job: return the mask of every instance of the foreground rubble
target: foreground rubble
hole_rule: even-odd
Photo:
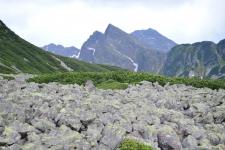
[[[9,81],[0,79],[0,149],[11,149],[15,150],[23,149],[31,150],[38,149],[67,150],[71,149],[88,150],[110,150],[117,149],[122,140],[126,138],[133,138],[151,145],[156,149],[170,150],[171,149],[178,150],[182,149],[191,150],[211,150],[216,149],[221,150],[225,150],[225,91],[221,90],[199,89],[188,86],[180,85],[175,85],[162,87],[156,83],[142,82],[142,85],[130,86],[125,90],[103,90],[97,89],[89,82],[85,87],[76,85],[63,85],[55,83],[45,84],[27,83],[20,79]]]

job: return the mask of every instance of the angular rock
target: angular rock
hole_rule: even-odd
[[[118,126],[108,125],[104,128],[103,135],[103,136],[101,140],[101,143],[105,145],[111,149],[114,149],[119,146],[120,142],[122,141],[124,137],[126,132],[125,129],[122,128]]]
[[[87,80],[85,84],[85,89],[89,92],[91,92],[95,90],[96,89],[94,85],[93,81],[89,80]]]
[[[163,150],[172,150],[170,149],[177,150],[181,150],[182,148],[182,146],[179,138],[174,131],[170,127],[166,126],[165,126],[161,128],[157,136],[158,137],[158,141],[159,147]]]
[[[182,143],[183,147],[185,148],[192,149],[196,149],[197,145],[197,140],[193,137],[190,135],[184,139]]]

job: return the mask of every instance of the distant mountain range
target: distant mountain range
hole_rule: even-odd
[[[163,65],[166,57],[166,52],[168,52],[172,47],[176,45],[176,43],[162,35],[153,29],[143,30],[134,31],[133,33],[129,34],[125,32],[111,24],[110,23],[104,33],[98,32],[100,31],[95,31],[83,45],[81,48],[79,55],[79,59],[87,62],[101,64],[106,64],[116,66],[135,71],[159,72]],[[57,48],[52,46],[46,48],[46,45],[44,48],[56,53],[62,55],[62,53],[58,53]],[[77,55],[78,51],[73,51],[76,52],[76,57]],[[69,55],[63,54],[64,57]],[[64,47],[64,51],[68,51],[65,49]]]
[[[133,33],[129,34],[110,24],[104,33],[95,31],[83,45],[81,50],[74,47],[65,47],[61,45],[50,44],[43,47],[45,51],[29,43],[21,38],[12,31],[0,20],[0,73],[46,73],[68,71],[104,71],[121,70],[119,67],[132,70],[134,71],[160,73],[169,76],[184,76],[188,77],[196,76],[200,77],[221,78],[225,78],[225,40],[221,40],[218,44],[208,41],[199,42],[192,44],[183,44],[179,45],[151,29],[135,31]]]
[[[57,45],[52,43],[47,45],[46,45],[41,48],[49,52],[51,52],[55,54],[68,57],[75,58],[79,58],[80,50],[77,48],[73,46],[69,47],[65,47],[61,45]]]
[[[192,44],[182,44],[174,47],[168,54],[167,59],[161,73],[165,75],[172,76],[193,76],[218,78],[223,77],[225,76],[225,40],[221,40],[218,44],[208,41],[199,42]]]
[[[22,39],[12,31],[0,20],[0,73],[36,73],[34,74],[43,73],[61,72],[76,71],[108,71],[121,70],[120,68],[111,66],[91,64],[74,59],[57,55],[43,50]]]
[[[110,23],[104,33],[98,32],[100,31],[95,31],[83,45],[82,44],[81,50],[73,50],[73,52],[76,56],[79,55],[78,59],[88,62],[93,63],[102,64],[106,64],[120,67],[135,71],[145,72],[149,72],[158,73],[169,76],[180,76],[193,77],[191,76],[205,77],[220,78],[225,76],[225,40],[220,41],[218,44],[208,41],[199,42],[192,44],[184,44],[178,45],[173,41],[164,36],[155,30],[154,29],[140,30],[135,31],[130,34],[125,32],[111,24]],[[52,46],[47,48],[52,50],[51,52],[58,50]],[[65,48],[60,50],[63,51],[69,51]],[[71,55],[61,54],[62,55],[71,57]],[[64,46],[59,46],[62,48]]]

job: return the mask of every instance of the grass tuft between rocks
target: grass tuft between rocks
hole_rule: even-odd
[[[120,150],[152,150],[154,149],[150,146],[143,143],[141,143],[135,140],[131,139],[125,139],[120,145],[120,147],[119,145]]]
[[[105,82],[103,82],[97,85],[97,88],[102,89],[110,89],[114,90],[115,89],[119,89],[123,90],[128,88],[128,84],[126,83],[121,83],[113,80],[109,80]]]

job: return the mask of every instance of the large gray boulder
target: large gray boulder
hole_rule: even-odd
[[[174,132],[172,128],[168,126],[165,126],[161,128],[158,133],[158,141],[159,147],[163,150],[172,150],[170,149],[177,150],[181,150],[182,148],[182,146],[179,138],[175,132]]]
[[[122,128],[118,126],[108,125],[104,128],[103,135],[103,136],[101,140],[101,143],[105,145],[111,149],[115,149],[117,146],[118,148],[118,146],[123,139],[125,135],[126,132],[125,129]]]

